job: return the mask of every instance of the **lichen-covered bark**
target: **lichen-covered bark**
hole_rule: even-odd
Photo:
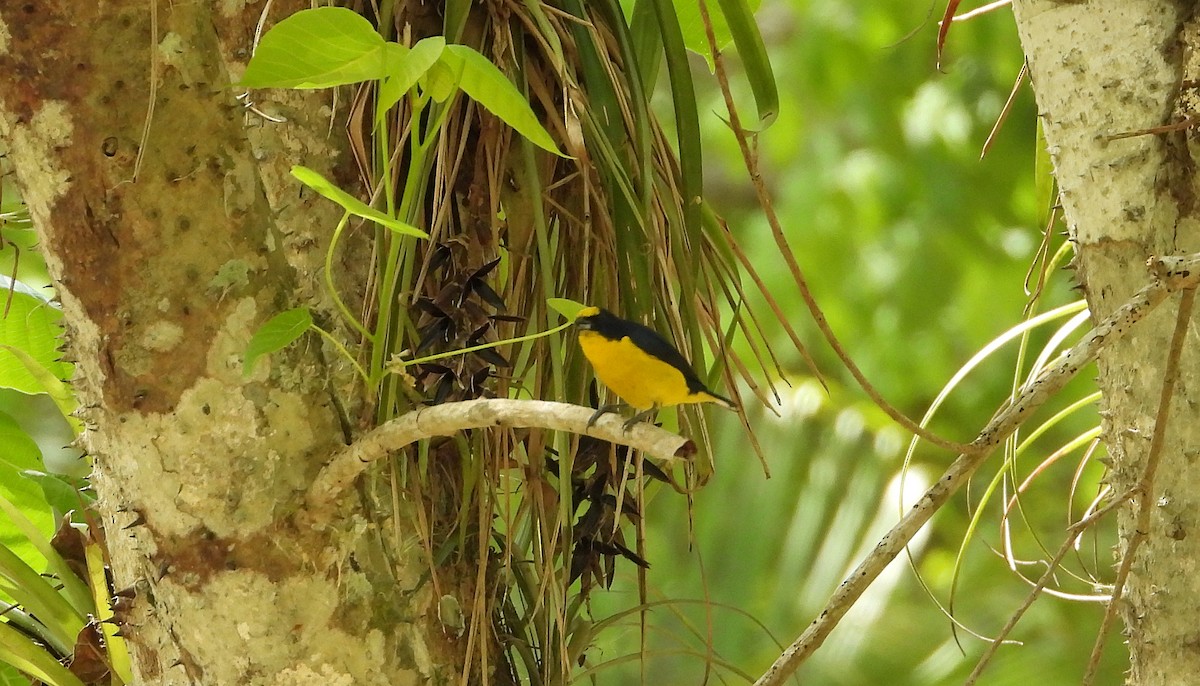
[[[0,3],[0,136],[38,230],[66,312],[69,354],[78,366],[76,384],[90,430],[86,435],[117,585],[142,583],[128,631],[141,684],[404,684],[437,681],[462,669],[464,647],[447,640],[428,609],[432,600],[420,545],[412,539],[385,553],[379,526],[404,538],[409,528],[347,510],[333,525],[318,531],[296,524],[304,491],[320,465],[347,440],[338,404],[354,409],[352,376],[313,339],[277,355],[243,379],[241,358],[251,332],[275,312],[298,305],[325,309],[319,269],[330,231],[340,217],[331,204],[302,193],[286,172],[299,162],[352,184],[343,144],[345,108],[333,110],[330,93],[257,94],[260,106],[287,121],[275,124],[242,107],[231,84],[248,58],[262,4],[239,2],[159,2],[50,0]],[[349,242],[339,273],[360,284],[363,246]],[[284,0],[271,5],[271,23],[310,3]]]
[[[1112,139],[1112,135],[1164,125],[1200,114],[1191,104],[1199,73],[1193,66],[1197,36],[1193,2],[1162,0],[1081,3],[1056,0],[1016,0],[1013,5],[1055,168],[1065,214],[1078,251],[1077,271],[1094,318],[1106,316],[1147,280],[1143,264],[1149,256],[1200,251],[1192,141],[1196,129]],[[1200,461],[1200,365],[1193,328],[1184,351],[1157,478],[1146,495],[1154,504],[1152,524],[1135,558],[1121,607],[1132,664],[1127,683],[1140,685],[1189,683],[1200,670]],[[1118,494],[1138,483],[1144,471],[1176,309],[1166,305],[1118,342],[1106,347],[1099,361],[1099,382],[1104,394],[1104,436],[1112,461],[1111,484]],[[1134,530],[1140,497],[1120,514],[1122,555]]]

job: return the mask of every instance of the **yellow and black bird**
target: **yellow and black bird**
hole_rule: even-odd
[[[701,381],[688,362],[674,346],[652,329],[638,323],[622,319],[608,311],[597,307],[586,307],[577,314],[576,323],[579,330],[578,339],[584,354],[593,367],[596,377],[618,396],[640,412],[624,423],[626,428],[645,419],[660,407],[682,404],[713,402],[729,409],[737,409],[734,402],[709,390]],[[589,419],[589,427],[604,413],[614,411],[615,405],[603,405]]]

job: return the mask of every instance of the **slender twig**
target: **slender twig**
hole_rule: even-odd
[[[877,544],[873,550],[838,587],[820,614],[757,681],[755,686],[779,686],[821,645],[841,619],[867,588],[934,514],[970,477],[993,450],[1040,406],[1064,387],[1079,370],[1095,359],[1105,343],[1120,338],[1174,291],[1195,288],[1200,282],[1200,253],[1177,257],[1151,258],[1147,265],[1155,278],[1092,330],[1078,343],[1050,364],[1001,408],[973,442],[969,453],[961,454],[900,521]]]
[[[130,182],[136,182],[141,168],[145,153],[149,147],[148,143],[151,127],[153,122],[160,76],[160,51],[158,31],[158,2],[150,2],[150,65],[149,94],[146,112],[137,153],[135,157],[134,166]]]
[[[1155,423],[1143,473],[1136,487],[1139,500],[1138,516],[1135,529],[1130,537],[1115,580],[1112,597],[1107,606],[1082,682],[1082,686],[1089,686],[1093,683],[1109,630],[1115,618],[1117,608],[1137,550],[1147,537],[1150,529],[1154,499],[1152,493],[1169,418],[1170,407],[1178,374],[1178,365],[1195,301],[1195,288],[1188,288],[1182,292],[1179,303],[1176,322],[1163,374],[1163,379]]]
[[[1007,118],[1013,106],[1020,89],[1028,74],[1028,63],[1026,60],[1022,65],[1011,89],[1008,98],[1005,103],[986,139],[981,150],[980,159],[982,160],[990,149],[996,137]]]
[[[728,122],[741,150],[743,161],[775,241],[805,304],[827,343],[869,398],[892,419],[908,431],[939,447],[958,454],[967,454],[979,449],[973,444],[965,444],[944,438],[923,427],[889,403],[869,381],[841,344],[813,295],[801,268],[795,258],[795,252],[788,242],[758,167],[758,159],[741,124],[734,101],[722,55],[713,30],[705,0],[699,0],[699,6],[713,58],[714,69],[724,98],[729,117]]]
[[[999,0],[952,17],[950,22],[962,22],[990,12],[1011,4],[1012,0]],[[943,22],[939,21],[937,25],[941,26]]]
[[[676,460],[689,458],[697,450],[691,440],[646,423],[637,424],[626,430],[622,418],[612,414],[601,416],[590,428],[587,423],[595,412],[594,408],[540,400],[476,399],[420,408],[377,427],[335,455],[316,477],[307,494],[307,519],[316,526],[327,522],[337,501],[371,462],[417,441],[437,436],[449,436],[464,430],[491,427],[518,428],[539,428],[577,433],[628,446],[662,460]]]
[[[1185,130],[1196,127],[1200,122],[1200,118],[1193,117],[1189,117],[1180,121],[1158,126],[1107,135],[1102,138],[1107,142],[1148,135],[1155,135]]]
[[[963,686],[973,686],[987,665],[1024,614],[1050,582],[1062,561],[1074,546],[1082,532],[1128,500],[1138,491],[1135,486],[1119,497],[1113,499],[1104,506],[1068,528],[1068,535],[1040,578],[1020,606],[1010,617],[1008,621],[993,640],[980,658]]]

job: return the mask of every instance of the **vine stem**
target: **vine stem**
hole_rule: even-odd
[[[504,345],[514,344],[547,336],[565,329],[574,324],[574,319],[550,330],[538,332],[517,337],[495,341],[464,348],[457,349],[410,360],[401,360],[394,362],[392,366],[405,367],[420,364],[490,348],[494,348]]]

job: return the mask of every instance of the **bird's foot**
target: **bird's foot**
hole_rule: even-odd
[[[659,408],[657,407],[652,407],[639,413],[638,413],[623,423],[623,428],[625,432],[628,432],[634,425],[651,419],[655,415]]]
[[[608,404],[599,406],[591,416],[586,424],[586,428],[589,429],[594,425],[599,418],[605,414],[617,412],[621,406],[618,404]]]

